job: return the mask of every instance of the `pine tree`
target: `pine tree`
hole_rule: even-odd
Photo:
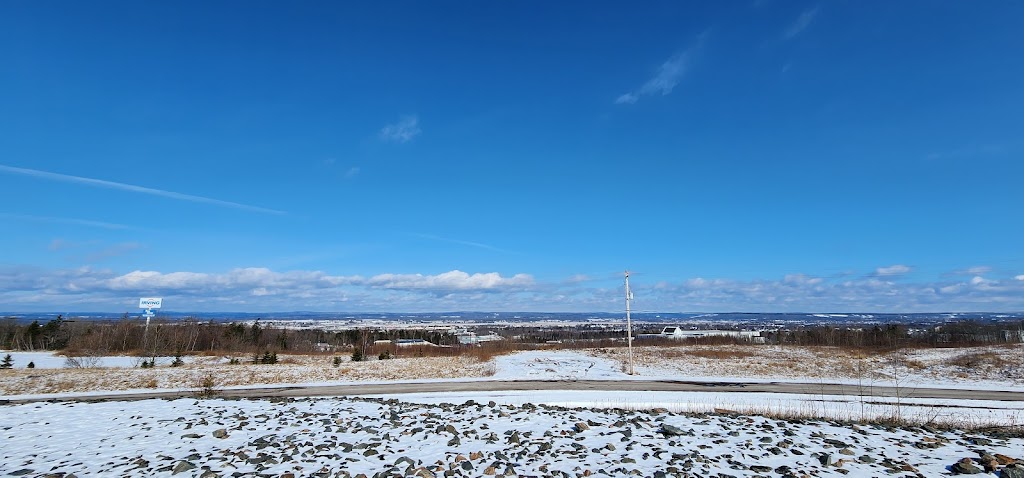
[[[10,354],[6,354],[3,359],[0,363],[0,369],[11,369],[13,366],[13,359],[11,355]]]

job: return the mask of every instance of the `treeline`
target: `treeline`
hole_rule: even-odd
[[[82,321],[66,320],[62,317],[44,322],[19,323],[15,318],[0,319],[0,348],[23,351],[59,350],[72,355],[132,354],[139,355],[173,355],[178,354],[243,352],[248,353],[269,351],[299,353],[331,351],[339,348],[364,347],[378,340],[423,339],[436,344],[457,344],[456,336],[441,331],[412,329],[392,330],[357,329],[336,332],[308,329],[297,330],[268,326],[258,320],[250,324],[240,323],[220,323],[189,318],[177,320],[154,319],[147,328],[144,320],[127,316],[119,320],[99,321]]]
[[[838,327],[832,326],[810,326],[793,330],[780,330],[763,333],[767,342],[785,345],[823,346],[875,348],[922,347],[960,347],[1024,342],[1024,323],[982,323],[974,321],[962,321],[941,325],[915,326],[911,325],[895,324]]]

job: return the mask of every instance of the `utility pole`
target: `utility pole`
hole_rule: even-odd
[[[628,375],[634,375],[634,359],[632,345],[632,332],[630,312],[630,303],[633,298],[633,296],[629,286],[629,272],[625,270],[625,300],[626,308],[627,330],[627,338],[629,362],[628,369]]]

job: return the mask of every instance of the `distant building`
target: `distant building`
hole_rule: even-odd
[[[396,345],[400,347],[419,346],[437,346],[430,342],[423,339],[398,339],[394,341]]]
[[[462,332],[457,334],[456,334],[459,344],[467,345],[478,344],[484,342],[505,340],[504,338],[496,334],[492,333],[484,335],[478,335],[473,332]]]
[[[714,337],[734,337],[738,339],[755,343],[765,343],[765,337],[761,336],[761,331],[745,331],[723,330],[686,330],[680,327],[665,327],[659,337],[678,340],[693,338]]]

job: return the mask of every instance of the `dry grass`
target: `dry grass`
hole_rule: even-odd
[[[710,350],[706,349],[702,349],[698,350],[689,350],[684,353],[692,356],[707,359],[724,360],[743,359],[755,356],[754,352],[734,349],[726,350],[714,349]]]
[[[780,378],[816,381],[832,381],[841,380],[880,384],[892,382],[895,377],[907,382],[975,381],[980,380],[1024,384],[1024,367],[1012,367],[1017,354],[1024,353],[1024,346],[1008,347],[979,347],[971,349],[935,349],[921,348],[892,350],[884,352],[872,349],[837,347],[756,345],[681,345],[652,347],[647,345],[636,348],[636,364],[653,374],[692,377]],[[621,348],[609,348],[589,351],[591,355],[622,362],[626,360],[626,350]]]
[[[242,365],[231,365],[226,362],[229,357],[193,357],[194,361],[180,367],[159,366],[153,369],[131,368],[100,368],[20,369],[5,371],[0,382],[0,395],[36,394],[144,389],[196,390],[200,382],[208,375],[212,376],[217,387],[288,383],[337,382],[415,379],[483,377],[495,374],[494,364],[467,357],[411,357],[388,360],[372,360],[364,362],[343,362],[343,366],[333,367],[331,356],[319,355],[287,355],[289,364],[255,365],[243,361]]]
[[[945,362],[947,365],[957,367],[964,369],[975,370],[984,368],[1008,366],[1012,363],[994,352],[979,352],[977,353],[970,353],[951,358]]]

